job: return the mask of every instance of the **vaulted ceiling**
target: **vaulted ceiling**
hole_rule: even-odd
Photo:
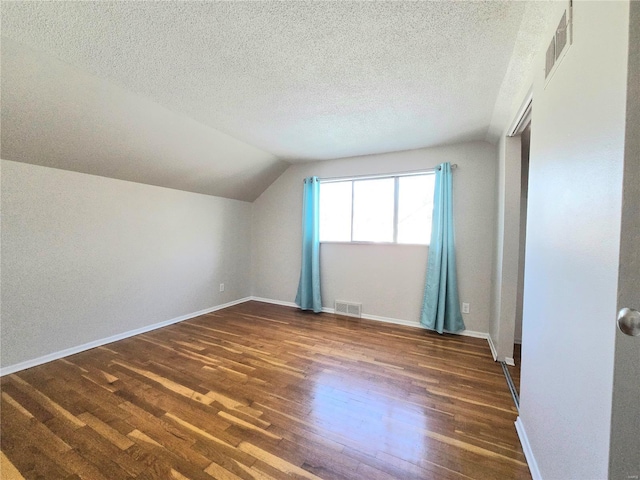
[[[517,71],[520,64],[527,66],[535,47],[527,36],[535,36],[525,13],[537,2],[489,1],[448,2],[279,2],[2,2],[2,158],[251,201],[257,197],[290,163],[396,151],[471,140],[496,140],[513,99],[506,94],[523,86]]]

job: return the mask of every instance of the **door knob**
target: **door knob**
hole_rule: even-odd
[[[640,312],[634,309],[625,307],[620,310],[618,314],[617,320],[617,324],[620,331],[627,335],[632,336],[636,336],[640,335]]]

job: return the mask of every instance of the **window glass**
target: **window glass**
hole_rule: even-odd
[[[400,175],[382,178],[362,179],[350,179],[320,183],[320,242],[372,242],[428,245],[430,241],[435,177],[432,173]]]
[[[429,244],[430,240],[433,208],[433,202],[435,175],[416,175],[412,176],[399,177],[398,214],[397,242],[405,244]]]
[[[352,181],[338,182],[320,184],[320,241],[347,242],[351,241],[351,215],[352,193]]]
[[[393,242],[394,228],[394,179],[389,177],[384,179],[360,180],[353,182],[353,241],[382,242]]]

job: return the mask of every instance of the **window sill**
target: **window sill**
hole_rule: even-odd
[[[377,242],[355,241],[321,241],[320,244],[337,245],[359,245],[382,246],[396,246],[423,247],[429,247],[429,244],[402,243],[386,242]]]

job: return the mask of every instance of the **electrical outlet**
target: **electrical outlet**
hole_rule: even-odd
[[[220,292],[224,292],[225,291],[225,287],[224,283],[221,283],[219,289]]]
[[[469,312],[470,314],[470,307],[469,303],[462,303],[462,313],[468,314]]]

